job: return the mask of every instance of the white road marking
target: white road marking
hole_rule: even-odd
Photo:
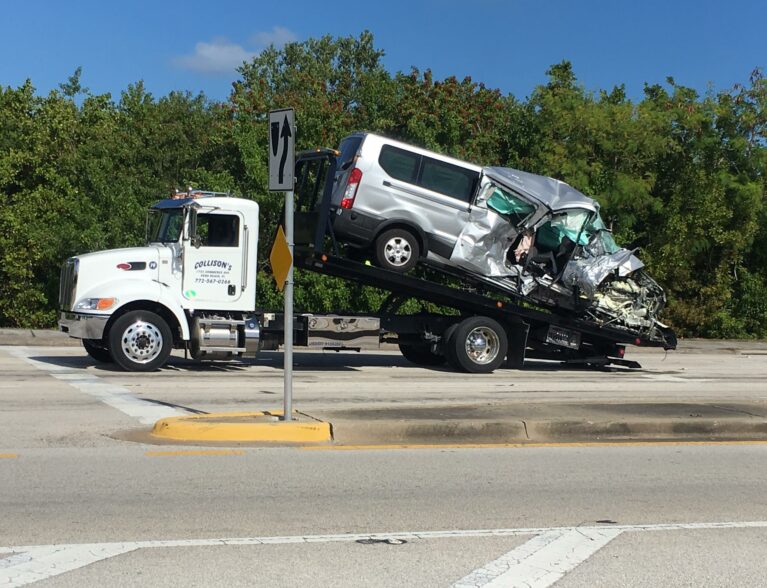
[[[28,550],[19,561],[10,564],[4,569],[0,564],[0,586],[19,587],[70,571],[125,553],[139,549],[131,544],[81,544],[79,545],[69,545],[36,547]],[[0,560],[1,564],[8,560]]]
[[[545,588],[552,585],[566,574],[622,533],[623,529],[593,528],[565,530],[552,530],[536,536],[527,542],[486,565],[474,571],[453,585],[453,588]]]
[[[62,381],[131,417],[137,419],[142,424],[153,424],[162,418],[187,415],[187,412],[149,402],[133,395],[130,390],[124,387],[107,383],[96,376],[88,373],[81,369],[75,369],[34,359],[33,355],[40,355],[40,351],[24,347],[5,347],[4,350],[42,371],[49,372],[51,376]]]
[[[485,586],[510,586],[515,585],[501,580],[501,574],[492,575],[493,570],[506,571],[501,563],[495,564],[504,558],[513,565],[513,559],[524,560],[542,554],[536,559],[530,559],[528,563],[536,565],[551,565],[552,560],[567,570],[547,583],[526,584],[532,586],[548,586],[581,563],[615,537],[624,532],[649,532],[726,529],[767,528],[767,521],[675,524],[623,525],[570,527],[398,532],[367,534],[343,534],[230,538],[79,544],[16,546],[0,547],[0,553],[12,553],[9,557],[0,560],[0,586],[21,586],[85,566],[112,557],[140,549],[160,548],[328,543],[333,542],[350,542],[373,539],[398,539],[409,541],[433,539],[524,536],[535,536],[530,541],[481,569],[488,571],[483,575],[489,581],[499,580],[497,584],[478,584]],[[473,572],[458,584],[466,582]],[[569,548],[573,554],[565,553]]]

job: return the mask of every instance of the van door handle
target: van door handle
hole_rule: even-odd
[[[390,181],[384,180],[383,183],[384,186],[387,187],[393,187],[393,186]]]

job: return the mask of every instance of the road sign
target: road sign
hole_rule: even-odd
[[[295,145],[295,117],[293,109],[272,110],[269,114],[269,191],[292,191],[294,187]]]
[[[270,255],[270,262],[273,274],[278,290],[283,291],[292,263],[292,254],[281,225],[280,224]]]

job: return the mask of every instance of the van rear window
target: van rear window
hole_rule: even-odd
[[[418,171],[420,155],[388,145],[383,145],[379,158],[379,163],[384,170],[392,177],[410,183],[415,183]]]
[[[339,147],[340,155],[338,159],[338,169],[345,170],[353,160],[358,151],[363,138],[356,135],[343,139]]]

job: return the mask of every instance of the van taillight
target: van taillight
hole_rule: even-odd
[[[345,192],[340,204],[341,208],[346,209],[352,209],[356,195],[362,176],[362,171],[355,167],[350,173]]]

